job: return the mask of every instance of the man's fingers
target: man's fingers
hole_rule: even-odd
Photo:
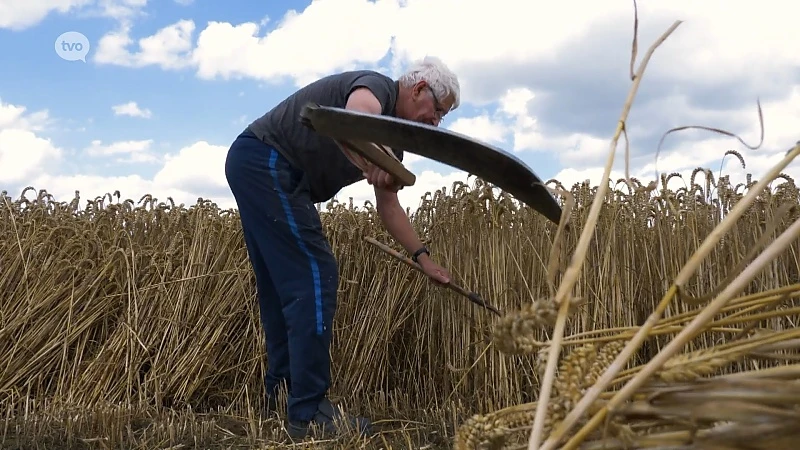
[[[397,183],[394,177],[389,173],[384,171],[374,164],[369,164],[368,168],[362,171],[362,174],[369,184],[372,185],[387,189],[392,189],[395,193],[404,187],[401,183]]]
[[[377,167],[371,164],[370,164],[364,172],[363,174],[369,184],[372,185],[376,184],[377,180]]]

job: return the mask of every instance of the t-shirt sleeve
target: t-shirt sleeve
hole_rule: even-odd
[[[350,86],[348,92],[348,96],[357,88],[365,87],[369,89],[378,100],[381,105],[382,114],[388,114],[390,109],[388,105],[391,103],[391,87],[384,77],[371,74],[367,74],[357,78]]]
[[[392,102],[392,89],[394,89],[394,84],[386,78],[375,74],[366,74],[359,77],[351,83],[348,92],[348,96],[354,90],[358,88],[365,87],[369,89],[378,100],[381,105],[382,114],[387,115],[391,113],[391,107],[389,106]],[[402,163],[404,156],[404,150],[392,148],[392,151]]]

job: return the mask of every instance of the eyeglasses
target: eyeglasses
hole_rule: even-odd
[[[426,86],[430,92],[434,102],[435,113],[434,113],[438,121],[441,122],[446,114],[447,113],[441,105],[438,98],[433,90],[430,86]]]

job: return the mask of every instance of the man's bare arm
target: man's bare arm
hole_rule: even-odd
[[[381,114],[382,108],[380,102],[372,92],[367,87],[360,87],[351,92],[345,107],[347,109],[372,114]]]
[[[376,204],[381,220],[389,233],[411,254],[423,245],[411,225],[408,217],[399,202],[396,192],[390,189],[375,186]],[[346,108],[367,113],[381,114],[381,104],[368,88],[358,88],[352,92],[348,100]],[[428,256],[424,253],[419,259],[421,263]]]
[[[400,204],[396,192],[375,186],[376,206],[380,217],[387,230],[404,248],[410,254],[418,250],[423,245],[412,226],[406,213]],[[419,262],[424,263],[423,259],[427,258],[427,254],[423,254],[419,256]]]
[[[345,107],[345,109],[371,114],[379,115],[381,112],[381,107],[380,103],[373,93],[368,88],[360,87],[351,92]],[[352,163],[361,169],[365,179],[368,175],[369,166],[372,164],[360,155],[354,152],[342,143],[338,143],[341,149]]]

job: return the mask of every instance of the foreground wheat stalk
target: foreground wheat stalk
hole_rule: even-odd
[[[609,410],[629,399],[637,388],[641,386],[666,360],[677,352],[709,322],[732,297],[738,293],[781,252],[800,237],[800,220],[797,220],[783,233],[736,278],[723,292],[701,311],[695,319],[685,328],[606,404],[563,448],[574,449],[580,441],[600,424]],[[712,247],[726,232],[755,198],[786,166],[800,154],[800,142],[786,154],[782,161],[772,168],[722,222],[703,243],[691,260],[686,264],[657,309],[603,376],[586,394],[575,408],[541,448],[547,449],[553,448],[558,441],[575,421],[586,412],[589,406],[607,386],[611,379],[617,375],[631,354],[641,343],[652,326],[660,317],[669,302],[672,301],[679,288],[696,268]]]
[[[561,349],[569,301],[565,300],[574,287],[586,258],[587,248],[596,228],[600,211],[603,206],[604,201],[594,201],[590,210],[588,219],[577,246],[570,265],[565,274],[556,296],[556,302],[561,305],[552,338],[545,375],[540,390],[540,396],[528,447],[531,450],[539,449],[548,404],[555,375],[556,364]],[[609,152],[604,169],[602,180],[608,180],[615,157],[617,144],[625,128],[625,124],[649,60],[655,51],[682,22],[676,21],[667,31],[652,44],[643,58],[634,76],[633,83],[626,100],[615,132],[611,140]],[[604,181],[599,187],[595,195],[595,199],[602,199],[606,196],[609,184]],[[635,58],[635,51],[632,56],[632,62]]]

